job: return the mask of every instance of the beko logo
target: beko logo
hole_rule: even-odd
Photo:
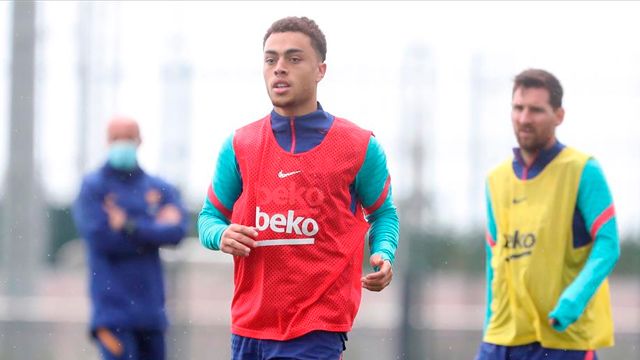
[[[256,227],[259,231],[270,229],[276,233],[283,233],[301,235],[311,237],[315,235],[319,232],[319,226],[316,220],[300,216],[296,216],[294,210],[288,210],[286,215],[277,213],[270,216],[267,212],[261,212],[260,207],[256,207],[256,217],[255,221]]]
[[[504,248],[514,251],[520,251],[520,252],[512,254],[506,257],[506,261],[515,260],[525,256],[529,256],[532,254],[532,250],[536,242],[536,238],[535,234],[530,232],[526,233],[522,233],[518,230],[514,231],[513,235],[508,234],[504,234]]]

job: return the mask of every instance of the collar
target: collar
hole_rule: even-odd
[[[134,178],[144,174],[144,171],[140,168],[138,164],[136,164],[135,168],[129,171],[125,171],[116,169],[111,166],[108,161],[103,165],[102,170],[107,176],[116,177],[120,179]]]
[[[513,169],[518,178],[525,180],[531,179],[538,175],[566,146],[556,140],[553,146],[547,149],[542,149],[538,154],[531,165],[527,166],[521,154],[519,147],[513,149],[514,156],[513,163]]]
[[[291,117],[287,117],[279,114],[274,109],[271,113],[271,126],[274,133],[287,132],[291,132],[291,121],[292,119],[295,126],[296,132],[317,132],[325,134],[329,129],[333,121],[333,116],[324,111],[320,103],[318,102],[316,111],[303,115]]]

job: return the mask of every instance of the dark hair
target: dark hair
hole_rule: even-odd
[[[516,89],[520,87],[527,88],[545,88],[549,93],[549,102],[554,110],[562,106],[563,89],[558,79],[553,74],[541,69],[528,69],[515,76],[512,94],[515,93]]]
[[[325,61],[326,57],[327,48],[325,36],[316,23],[312,20],[306,17],[286,17],[274,22],[267,31],[263,40],[263,48],[267,39],[272,33],[293,32],[299,32],[308,36],[311,40],[311,45],[318,54],[323,62]]]

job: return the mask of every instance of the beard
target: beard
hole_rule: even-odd
[[[517,133],[516,134],[516,138],[521,150],[531,153],[536,153],[541,150],[545,148],[549,141],[549,139],[534,133],[529,133],[528,136],[523,136]]]

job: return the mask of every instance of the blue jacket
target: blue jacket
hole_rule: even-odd
[[[107,164],[85,177],[78,197],[73,207],[73,216],[77,229],[86,242],[88,255],[90,294],[92,303],[91,330],[101,327],[132,329],[165,330],[167,324],[164,304],[165,298],[162,269],[159,253],[159,246],[178,244],[186,234],[188,223],[187,213],[175,188],[158,178],[148,175],[138,167],[131,172],[117,171]],[[107,214],[103,208],[105,197],[111,193],[114,197],[115,203],[127,213],[128,222],[124,230],[116,232],[109,227]],[[159,209],[166,204],[172,204],[178,207],[182,213],[182,221],[178,226],[155,223],[155,216]]]

